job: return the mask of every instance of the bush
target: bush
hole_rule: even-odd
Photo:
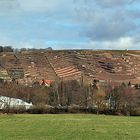
[[[131,116],[140,116],[140,107],[138,107],[131,112]]]
[[[25,107],[24,106],[22,107],[14,107],[10,108],[2,109],[0,112],[10,114],[8,113],[13,114],[22,114],[27,112],[25,111],[27,111]]]
[[[51,110],[55,109],[53,107],[49,107],[44,105],[37,105],[39,106],[34,106],[26,111],[31,114],[45,114],[51,112]]]

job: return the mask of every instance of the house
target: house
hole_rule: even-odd
[[[50,86],[53,81],[51,80],[39,80],[38,83],[39,81],[39,85],[44,85],[48,87],[50,87]]]

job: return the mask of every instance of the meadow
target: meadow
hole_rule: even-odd
[[[140,140],[140,117],[136,117],[114,116],[96,115],[88,114],[62,114],[58,115],[1,115],[0,118],[0,140]]]

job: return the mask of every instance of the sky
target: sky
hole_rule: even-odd
[[[140,0],[0,0],[0,45],[10,45],[16,48],[44,48],[51,47],[54,49],[112,49],[134,49],[140,50]]]

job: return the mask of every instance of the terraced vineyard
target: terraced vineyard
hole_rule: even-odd
[[[79,80],[82,78],[86,79],[89,83],[95,79],[100,81],[104,83],[105,82],[115,84],[121,83],[123,82],[128,83],[129,81],[133,84],[140,84],[140,51],[86,51],[76,50],[74,51],[59,51],[37,52],[30,52],[8,53],[0,53],[0,78],[5,80],[9,80],[16,79],[19,83],[24,84],[31,84],[35,81],[43,79],[51,80],[55,80],[59,79],[68,80],[74,79]]]

